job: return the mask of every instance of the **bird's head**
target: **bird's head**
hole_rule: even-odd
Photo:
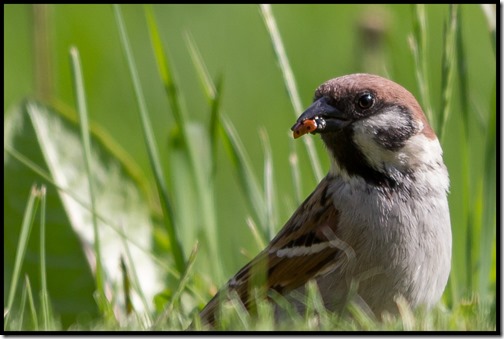
[[[292,129],[295,138],[309,132],[320,134],[330,153],[332,160],[331,173],[349,178],[357,176],[372,184],[383,185],[394,187],[406,180],[412,180],[412,176],[435,167],[446,171],[443,164],[441,147],[420,106],[412,94],[401,86],[387,79],[375,75],[365,74],[352,74],[327,81],[317,88],[313,104],[301,115]]]

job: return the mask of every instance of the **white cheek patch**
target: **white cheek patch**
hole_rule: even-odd
[[[361,120],[354,123],[354,133],[353,140],[364,155],[371,166],[377,169],[381,169],[385,163],[400,165],[406,161],[405,157],[396,151],[392,151],[387,149],[377,141],[379,131],[387,130],[391,126],[406,126],[411,123],[407,116],[393,109],[384,112]]]

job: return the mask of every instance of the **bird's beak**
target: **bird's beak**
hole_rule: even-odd
[[[340,130],[351,122],[350,118],[348,115],[329,104],[329,100],[325,95],[312,103],[298,119],[296,123],[291,128],[295,138],[299,137],[309,132],[312,133],[318,133],[335,132]]]

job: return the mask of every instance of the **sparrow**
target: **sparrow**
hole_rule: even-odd
[[[447,195],[449,187],[448,171],[443,161],[441,146],[415,97],[399,84],[379,76],[368,74],[351,74],[329,80],[316,89],[313,103],[301,115],[291,129],[295,138],[308,133],[320,135],[330,156],[330,168],[327,174],[262,252],[233,276],[224,287],[200,312],[201,323],[213,326],[218,316],[219,305],[229,292],[237,295],[247,310],[253,309],[254,297],[251,292],[253,287],[258,287],[270,294],[276,292],[296,304],[296,308],[302,311],[303,305],[294,295],[305,295],[305,284],[311,280],[316,282],[325,307],[332,311],[341,311],[351,300],[378,317],[385,312],[398,313],[396,299],[402,296],[412,308],[422,305],[429,308],[439,301],[447,283],[451,265],[451,227]],[[262,279],[255,278],[261,269]]]

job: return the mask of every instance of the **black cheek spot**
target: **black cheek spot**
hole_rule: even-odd
[[[408,139],[410,138],[413,133],[413,129],[407,126],[403,126],[399,128],[393,128],[378,130],[375,140],[385,148],[392,151],[396,151],[403,147]]]
[[[401,111],[397,113],[400,114],[406,120],[404,124],[397,125],[387,128],[379,129],[375,137],[376,142],[377,142],[385,148],[392,151],[396,151],[403,147],[408,139],[416,133],[417,129],[414,124],[411,112],[407,108],[403,107],[397,107]]]

